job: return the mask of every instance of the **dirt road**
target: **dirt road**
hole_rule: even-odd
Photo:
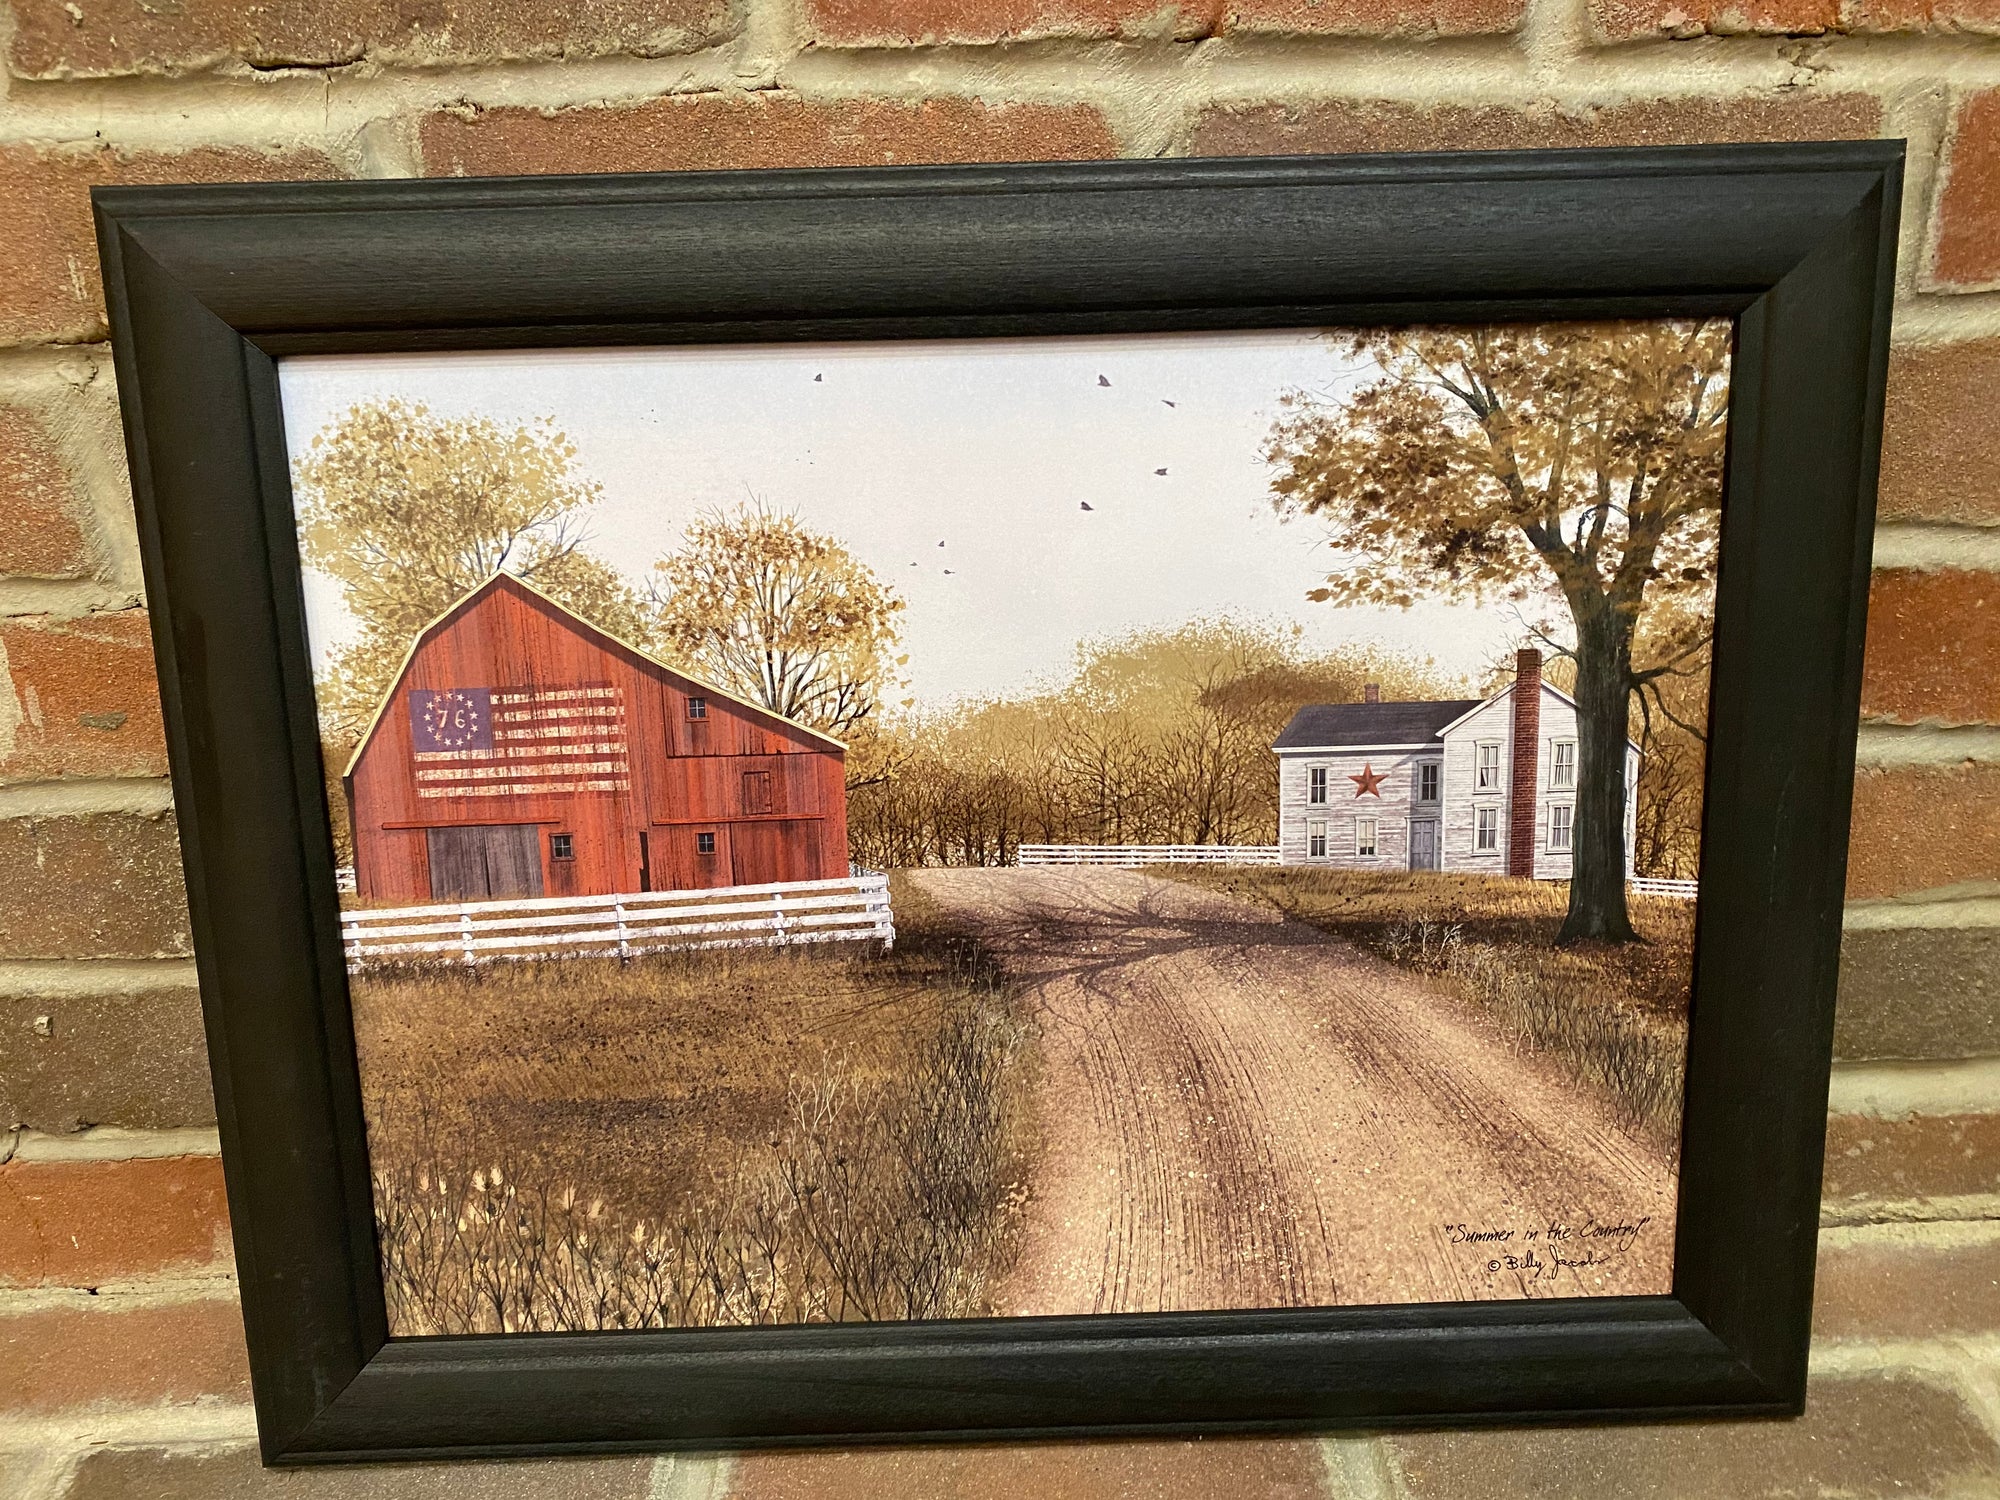
[[[1089,870],[926,870],[914,878],[1030,983],[1041,1031],[1043,1149],[1031,1182],[1020,1260],[998,1289],[996,1310],[1012,1314],[1098,1313],[1665,1292],[1670,1280],[1675,1184],[1667,1159],[1546,1062],[1517,1053],[1451,998],[1350,944],[1252,903],[1130,871]]]

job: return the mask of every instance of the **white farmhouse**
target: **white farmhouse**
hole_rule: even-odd
[[[1273,744],[1280,773],[1279,856],[1281,863],[1384,870],[1433,869],[1560,880],[1569,879],[1578,764],[1576,701],[1543,680],[1540,653],[1525,649],[1518,654],[1515,681],[1488,699],[1384,703],[1371,683],[1361,704],[1313,704],[1300,708]],[[1632,865],[1640,751],[1627,741],[1624,845],[1628,874]]]

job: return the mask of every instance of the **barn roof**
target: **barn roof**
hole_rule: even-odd
[[[347,763],[342,776],[352,775],[397,694],[419,649],[429,637],[488,592],[509,585],[545,605],[589,635],[644,665],[667,673],[719,699],[844,752],[846,743],[810,726],[716,686],[613,635],[521,579],[503,571],[496,571],[480,584],[471,589],[416,634]]]
[[[1480,705],[1484,699],[1457,700],[1303,705],[1272,744],[1275,751],[1345,747],[1413,746],[1431,743],[1444,727]]]

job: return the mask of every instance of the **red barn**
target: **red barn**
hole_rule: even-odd
[[[451,901],[689,889],[844,877],[848,872],[843,744],[832,738],[674,670],[597,628],[510,575],[496,574],[421,632],[343,776],[353,832],[358,897],[371,902]]]

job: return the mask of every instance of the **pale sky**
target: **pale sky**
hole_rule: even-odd
[[[1262,446],[1283,393],[1298,386],[1333,393],[1367,376],[1309,332],[1255,333],[285,358],[279,366],[287,435],[294,454],[356,402],[395,395],[446,416],[481,415],[506,424],[548,417],[576,443],[578,472],[603,484],[603,499],[587,513],[588,549],[638,582],[698,512],[755,497],[840,540],[904,598],[910,692],[923,704],[1024,692],[1065,675],[1080,643],[1207,615],[1301,625],[1308,645],[1372,641],[1470,677],[1513,644],[1520,627],[1505,611],[1429,602],[1409,610],[1335,608],[1304,596],[1341,562],[1311,521],[1282,524],[1272,512]],[[308,573],[305,598],[317,656],[353,630],[331,580]]]

